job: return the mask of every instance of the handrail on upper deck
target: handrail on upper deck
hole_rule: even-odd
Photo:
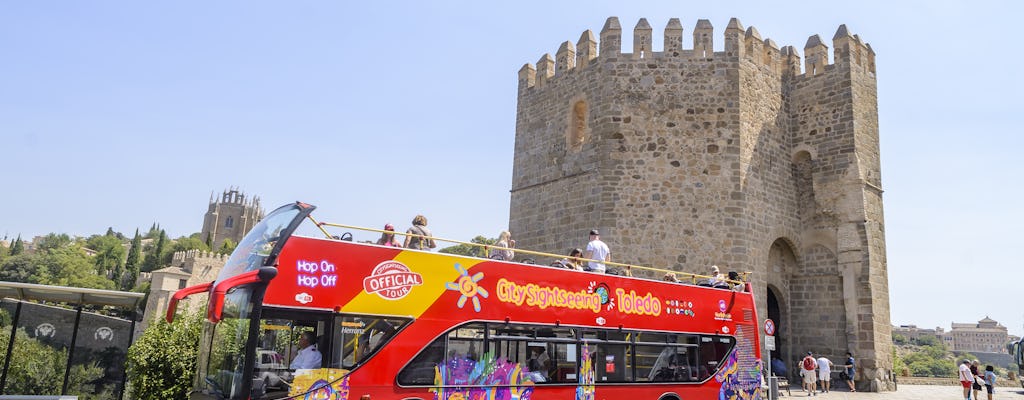
[[[632,268],[666,274],[669,273],[682,274],[685,279],[680,279],[680,283],[698,284],[703,280],[709,280],[714,277],[707,275],[703,275],[666,269],[607,261],[607,262],[579,257],[568,257],[564,255],[522,249],[475,243],[424,235],[356,226],[326,222],[317,222],[311,215],[307,217],[330,239],[335,239],[323,226],[326,226],[380,233],[388,233],[410,237],[417,237],[423,239],[431,239],[435,241],[465,245],[480,248],[485,252],[491,249],[506,250],[511,250],[518,253],[544,257],[549,257],[557,259],[568,258],[578,262],[601,262],[607,265],[622,267],[626,269],[626,276],[632,276]],[[752,271],[738,272],[742,280],[735,280],[723,279],[722,281],[731,285],[746,284]]]

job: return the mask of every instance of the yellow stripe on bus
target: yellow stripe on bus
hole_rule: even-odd
[[[365,313],[383,315],[408,316],[417,318],[439,298],[446,290],[446,283],[458,281],[461,274],[455,267],[456,262],[467,271],[484,260],[472,258],[456,257],[449,255],[440,256],[436,254],[416,251],[403,251],[393,259],[405,265],[413,272],[421,274],[423,285],[413,286],[410,292],[400,299],[396,300],[389,300],[375,293],[369,293],[362,291],[342,308],[342,312],[351,313]]]

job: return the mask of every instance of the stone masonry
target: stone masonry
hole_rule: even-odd
[[[622,53],[623,33],[617,18],[608,19],[597,40],[588,29],[575,44],[564,41],[554,57],[548,54],[520,69],[510,227],[521,247],[561,253],[586,244],[588,230],[597,227],[612,250],[613,261],[700,273],[715,263],[727,271],[751,271],[761,318],[772,317],[779,325],[776,354],[792,365],[807,351],[825,354],[840,366],[847,350],[857,357],[858,383],[862,390],[891,391],[892,356],[879,153],[875,56],[872,48],[841,25],[832,39],[832,53],[817,34],[805,43],[803,60],[793,46],[782,47],[732,18],[724,32],[724,51],[715,52],[713,28],[707,19],[696,22],[691,49],[683,49],[683,27],[675,17],[667,23],[663,51],[652,51],[653,28],[642,18],[633,29],[633,53]]]

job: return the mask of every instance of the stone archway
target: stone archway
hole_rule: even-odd
[[[766,363],[771,362],[772,359],[777,358],[784,360],[789,359],[788,353],[789,349],[788,342],[788,329],[783,328],[789,324],[784,322],[787,319],[783,312],[782,304],[785,304],[785,299],[775,286],[769,285],[767,288],[766,306],[767,310],[767,318],[775,322],[777,327],[775,335],[776,339],[775,350],[766,351],[767,358],[764,359]]]
[[[793,351],[795,345],[798,340],[795,335],[797,331],[793,329],[794,325],[793,317],[791,313],[791,304],[793,300],[791,277],[800,269],[799,259],[792,241],[787,238],[778,238],[772,244],[768,254],[768,279],[765,298],[767,317],[773,319],[777,325],[776,338],[776,351],[769,354],[766,350],[763,354],[769,362],[772,356],[777,356],[788,366],[794,366],[800,354]]]

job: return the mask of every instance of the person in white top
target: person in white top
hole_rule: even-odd
[[[606,273],[606,267],[605,262],[610,262],[610,249],[605,243],[600,240],[598,229],[594,229],[589,232],[590,240],[586,248],[586,252],[584,258],[598,261],[588,261],[586,270],[591,272]]]
[[[317,349],[315,344],[316,340],[315,334],[311,331],[303,331],[300,335],[298,345],[300,349],[290,365],[290,369],[296,370],[301,369],[315,369],[321,367],[322,355]]]
[[[711,274],[710,278],[706,281],[709,286],[723,286],[723,285],[727,287],[726,280],[725,276],[721,273],[719,267],[716,265],[712,265],[710,270]]]
[[[959,380],[963,388],[963,396],[965,400],[970,398],[971,387],[974,381],[973,375],[970,369],[970,360],[965,360],[960,364],[958,373],[959,377]]]
[[[832,366],[832,362],[827,358],[820,354],[816,361],[818,365],[818,377],[821,384],[820,388],[821,392],[826,393],[830,391],[830,375]]]

